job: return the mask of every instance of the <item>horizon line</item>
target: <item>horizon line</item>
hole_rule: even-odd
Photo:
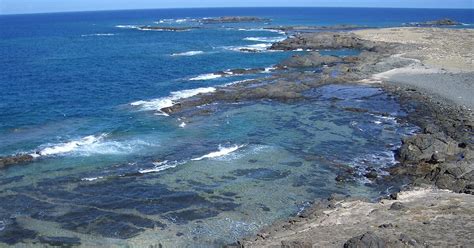
[[[262,6],[252,7],[248,6],[234,7],[175,7],[153,8],[149,8],[127,9],[110,9],[88,10],[76,10],[57,11],[49,12],[37,12],[15,13],[8,13],[6,14],[0,13],[0,16],[23,15],[53,14],[70,13],[100,12],[125,11],[157,10],[178,9],[234,9],[265,8],[343,8],[366,9],[416,9],[439,10],[474,10],[474,8],[436,8],[414,7],[369,7],[357,6],[359,7],[351,6]]]

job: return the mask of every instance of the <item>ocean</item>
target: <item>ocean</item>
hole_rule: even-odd
[[[232,243],[277,220],[298,214],[316,199],[325,198],[334,193],[366,197],[375,199],[402,185],[398,183],[376,184],[362,176],[364,169],[370,167],[383,174],[383,168],[396,164],[394,154],[402,137],[417,130],[416,126],[400,121],[405,114],[396,98],[376,87],[349,85],[329,85],[307,92],[305,101],[283,102],[265,100],[213,104],[211,112],[186,118],[167,115],[160,110],[184,98],[213,91],[228,84],[255,78],[270,77],[276,64],[294,54],[301,54],[305,51],[267,51],[271,44],[287,37],[286,33],[266,28],[282,25],[323,25],[354,24],[369,27],[389,27],[450,17],[464,24],[453,28],[471,28],[474,23],[473,10],[336,8],[214,8],[113,11],[21,15],[0,15],[0,156],[31,154],[36,157],[33,162],[0,170],[0,244],[37,244],[53,236],[65,243],[70,242],[87,246],[145,246],[162,244],[166,247],[209,247]],[[203,24],[197,19],[219,16],[255,16],[272,19],[268,22]],[[361,173],[357,180],[342,184],[333,179],[348,166]],[[199,28],[178,32],[139,30],[142,25]],[[241,69],[262,68],[260,73],[244,75],[214,72]],[[342,112],[341,107],[362,107],[373,111],[369,113]],[[321,51],[343,57],[358,52],[350,50]],[[334,104],[334,98],[344,99]]]

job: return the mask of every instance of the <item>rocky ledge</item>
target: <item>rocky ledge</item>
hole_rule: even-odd
[[[257,17],[249,16],[223,16],[225,17],[209,18],[204,18],[200,20],[201,23],[206,24],[210,24],[229,23],[235,23],[254,22],[267,22],[272,20],[270,19]]]
[[[342,25],[321,26],[285,26],[267,27],[263,29],[272,30],[276,30],[286,32],[306,32],[327,31],[346,31],[350,30],[363,29],[369,28],[371,27],[355,25],[341,24]]]
[[[277,223],[261,231],[257,236],[243,240],[236,244],[228,247],[273,247],[296,248],[329,247],[361,248],[432,247],[469,247],[473,244],[471,235],[474,231],[473,223],[474,219],[474,197],[464,194],[457,194],[447,191],[430,188],[416,188],[393,195],[392,199],[386,199],[373,203],[363,200],[353,199],[338,195],[334,195],[328,199],[315,203],[312,208],[294,218]]]
[[[360,39],[359,37],[354,34],[350,33],[323,32],[321,33],[312,33],[298,34],[294,37],[285,40],[274,44],[270,48],[270,50],[285,50],[283,51],[302,49],[306,50],[329,49],[343,49],[341,48],[354,49],[367,50],[371,51],[376,49],[377,45],[372,42]]]

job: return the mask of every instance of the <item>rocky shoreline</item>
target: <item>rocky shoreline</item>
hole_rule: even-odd
[[[403,199],[414,205],[407,208],[404,204],[397,202],[397,194],[390,195],[391,200],[383,200],[377,203],[356,200],[347,196],[344,200],[336,197],[315,203],[313,207],[297,217],[271,226],[263,230],[255,237],[240,241],[237,246],[244,247],[394,247],[467,246],[472,245],[473,240],[464,233],[473,233],[474,227],[465,223],[474,216],[467,209],[473,208],[474,180],[474,157],[473,149],[474,125],[472,111],[464,106],[460,106],[447,99],[441,98],[423,89],[375,80],[369,76],[380,72],[381,63],[389,70],[412,65],[413,61],[409,62],[396,55],[414,49],[414,45],[367,41],[350,35],[311,34],[298,36],[276,44],[271,48],[287,50],[299,49],[356,48],[364,51],[356,58],[348,59],[357,62],[352,64],[330,58],[321,59],[312,54],[296,58],[295,65],[302,66],[322,65],[342,68],[346,78],[363,83],[375,83],[397,97],[408,114],[405,120],[420,127],[422,131],[402,140],[402,146],[397,152],[398,165],[389,169],[390,174],[385,180],[396,180],[403,177],[409,177],[412,183],[400,194],[409,196]],[[433,212],[433,206],[450,203],[431,217],[425,217]],[[416,220],[416,218],[443,219],[437,223]],[[414,197],[419,196],[418,192],[429,192],[430,197]],[[463,195],[436,190],[430,187],[449,190]],[[346,206],[359,203],[366,205],[352,208]],[[396,212],[402,209],[410,209],[414,207],[416,211]],[[429,188],[412,190],[413,186]],[[360,216],[357,211],[367,211]],[[351,227],[347,227],[347,222],[353,222]],[[344,216],[337,212],[347,211]],[[324,224],[328,219],[332,221],[328,224]],[[371,209],[370,204],[377,207]],[[379,219],[375,215],[384,216]],[[426,230],[426,226],[430,226],[430,230]],[[445,220],[444,215],[450,215]],[[366,55],[367,52],[376,54]]]
[[[406,85],[395,84],[374,79],[372,75],[399,68],[409,67],[421,62],[413,58],[405,58],[399,55],[418,48],[416,45],[373,41],[363,39],[352,33],[324,33],[300,34],[273,45],[270,49],[283,50],[356,49],[362,52],[357,56],[349,56],[342,58],[331,56],[322,56],[315,52],[290,58],[277,66],[279,72],[269,78],[252,80],[220,89],[213,93],[199,95],[182,101],[168,108],[162,110],[168,114],[181,116],[203,114],[203,110],[195,111],[196,107],[216,102],[235,102],[259,99],[272,99],[282,101],[291,101],[304,98],[302,93],[307,90],[328,84],[353,82],[374,84],[399,98],[401,105],[408,112],[405,121],[416,124],[421,128],[421,132],[403,139],[402,147],[397,151],[399,164],[389,169],[390,176],[385,177],[386,181],[404,177],[411,177],[411,186],[435,187],[449,190],[459,193],[474,194],[473,116],[470,109],[454,104],[448,99],[443,99],[424,90]],[[403,234],[399,239],[385,237],[381,238],[372,233],[361,234],[345,243],[344,247],[424,247],[431,242],[412,239]],[[261,232],[257,237],[242,241],[238,246],[253,247],[270,246],[273,237]],[[279,243],[282,247],[309,247],[322,245],[309,237],[309,243],[300,243],[289,236]],[[448,242],[460,245],[472,242],[469,238],[458,243],[442,233],[435,233]],[[288,229],[288,224],[276,228],[275,235]],[[472,207],[472,197],[467,195],[459,198],[466,198],[466,205]],[[461,234],[464,227],[460,224],[452,227]],[[446,201],[460,196],[447,194]],[[298,221],[290,220],[290,225],[298,226]],[[313,68],[323,68],[317,72],[312,70],[300,71]],[[355,230],[363,231],[362,226],[354,226]],[[367,173],[366,177],[371,178],[378,176]],[[308,237],[294,236],[298,239],[308,239]],[[433,190],[430,194],[438,195],[438,191]],[[402,229],[398,231],[408,232],[412,229]],[[469,227],[468,231],[473,232],[473,228]],[[343,202],[353,201],[349,198]],[[351,215],[346,218],[356,218]],[[459,221],[460,216],[454,218]],[[341,244],[332,244],[337,247]]]
[[[417,125],[422,131],[403,139],[401,148],[397,152],[398,165],[388,169],[389,175],[384,177],[367,171],[366,178],[382,177],[384,181],[410,177],[411,183],[406,192],[392,195],[378,203],[357,200],[346,196],[335,196],[330,199],[318,202],[299,216],[273,225],[261,231],[257,236],[244,239],[234,246],[241,247],[394,247],[459,246],[472,246],[473,240],[468,236],[474,232],[472,224],[474,201],[474,119],[471,110],[419,88],[408,85],[395,84],[375,78],[372,75],[400,68],[405,68],[424,63],[418,58],[400,56],[420,48],[417,44],[380,41],[365,39],[356,33],[340,32],[320,32],[299,34],[272,45],[270,50],[311,50],[309,54],[292,56],[275,67],[277,72],[269,77],[249,80],[220,88],[213,92],[184,99],[170,107],[160,109],[165,113],[185,119],[189,116],[211,114],[213,109],[199,108],[216,102],[233,103],[251,100],[268,99],[286,102],[304,99],[304,92],[328,84],[358,83],[375,85],[396,96],[407,115],[403,120]],[[0,158],[0,168],[30,162],[35,158],[31,154]],[[323,56],[317,51],[322,49],[353,49],[361,52],[356,56]],[[217,72],[217,75],[260,73],[263,69],[237,69],[229,72]],[[216,23],[243,21],[262,21],[251,19],[218,19]],[[334,179],[342,182],[352,176],[350,172]],[[444,189],[464,194],[460,195],[437,189]],[[363,109],[346,109],[346,111],[367,111]],[[412,189],[413,185],[425,189]]]

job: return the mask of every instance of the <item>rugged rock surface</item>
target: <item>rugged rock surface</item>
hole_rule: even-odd
[[[208,18],[204,18],[200,20],[201,23],[208,24],[231,23],[235,23],[250,22],[267,22],[272,20],[270,19],[257,17],[249,16],[224,16],[226,17]]]
[[[253,68],[249,69],[232,69],[224,71],[220,71],[213,74],[223,76],[238,75],[242,75],[255,74],[265,72],[265,68]]]
[[[296,68],[303,67],[319,67],[325,65],[333,65],[337,63],[341,63],[344,59],[334,56],[322,56],[317,52],[312,52],[306,55],[295,55],[288,59],[280,63],[279,66],[284,67]]]
[[[371,50],[376,50],[376,44],[372,42],[361,39],[355,35],[351,33],[344,33],[324,32],[319,33],[313,33],[299,34],[292,38],[287,39],[283,41],[273,44],[270,48],[270,50],[293,50],[302,49],[306,50],[325,49],[340,49],[345,48],[350,49]]]
[[[379,237],[372,232],[368,232],[360,236],[354,237],[350,239],[345,243],[343,247],[346,248],[383,248],[387,247],[387,241]]]
[[[396,200],[385,199],[375,203],[370,203],[366,201],[335,197],[326,201],[322,201],[301,215],[290,220],[279,222],[261,231],[260,235],[240,241],[241,247],[365,247],[471,247],[473,240],[471,235],[474,231],[474,197],[466,194],[458,194],[443,190],[418,188],[399,193]],[[394,210],[394,206],[402,206]]]
[[[34,157],[30,155],[24,154],[20,154],[18,155],[11,156],[7,157],[0,157],[0,169],[4,168],[11,165],[23,163],[27,163],[33,161]]]

